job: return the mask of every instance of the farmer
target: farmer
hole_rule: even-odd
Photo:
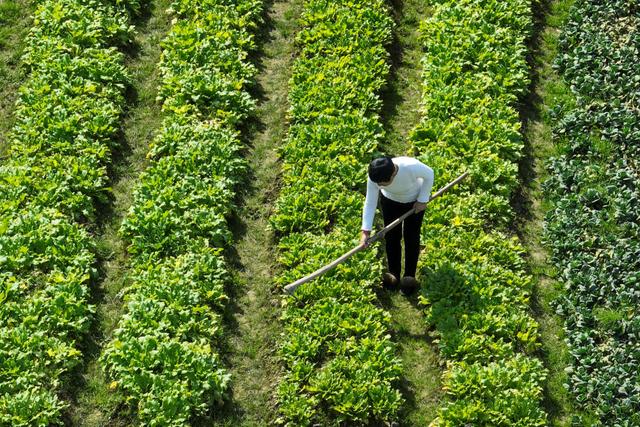
[[[385,236],[385,244],[389,271],[383,275],[383,283],[386,289],[394,290],[398,288],[406,295],[413,294],[419,286],[415,276],[420,248],[420,230],[426,204],[429,199],[434,181],[434,173],[432,169],[416,159],[408,157],[379,157],[369,163],[366,198],[363,209],[361,245],[367,245],[366,241],[370,235],[379,198],[385,226],[389,224],[413,208],[417,211],[404,220],[402,224],[389,231]],[[401,280],[401,241],[403,236],[405,244],[405,264],[404,275]]]

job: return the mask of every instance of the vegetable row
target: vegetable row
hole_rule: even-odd
[[[382,0],[306,0],[300,21],[302,28],[295,38],[300,53],[294,62],[289,95],[291,124],[288,136],[280,153],[283,164],[282,187],[271,222],[279,238],[279,262],[283,270],[276,280],[277,286],[283,286],[315,270],[355,246],[363,200],[361,193],[367,174],[362,165],[370,162],[383,135],[379,114],[381,103],[379,95],[389,73],[388,54],[385,48],[391,41],[392,22],[386,2]],[[279,423],[289,426],[379,424],[396,419],[403,400],[398,389],[401,366],[389,334],[389,314],[377,307],[373,285],[380,280],[382,265],[373,252],[359,254],[348,263],[297,289],[296,294],[283,302],[283,331],[279,347],[279,357],[284,367],[284,374],[278,389]]]
[[[140,4],[135,1],[101,2],[90,0],[45,0],[39,2],[22,60],[29,73],[26,83],[20,88],[7,158],[0,167],[0,424],[16,426],[59,424],[67,404],[59,395],[64,389],[65,377],[82,362],[81,344],[91,322],[93,308],[89,303],[89,283],[95,277],[93,245],[88,229],[94,221],[97,205],[108,201],[108,169],[112,149],[117,148],[116,138],[125,100],[123,96],[128,77],[123,65],[123,55],[115,48],[131,39],[130,17],[138,11]]]
[[[634,2],[615,0],[577,0],[573,5],[559,43],[559,53],[555,66],[575,97],[573,105],[559,106],[555,112],[556,124],[553,135],[560,154],[549,162],[550,178],[545,184],[545,191],[553,206],[547,214],[545,237],[566,292],[556,301],[556,310],[564,319],[572,364],[567,368],[567,385],[578,408],[594,415],[597,421],[575,418],[575,422],[581,424],[629,426],[640,425],[640,379],[636,373],[640,360],[640,225],[640,111],[639,107],[640,75],[637,60],[640,50],[640,7]]]
[[[254,102],[247,90],[257,72],[246,56],[255,45],[253,34],[261,17],[262,3],[258,0],[174,0],[170,11],[175,17],[173,26],[162,44],[160,97],[164,114],[162,128],[151,144],[148,167],[142,174],[133,196],[133,203],[121,227],[121,235],[127,241],[131,264],[130,283],[125,292],[126,312],[101,358],[113,389],[119,390],[142,425],[188,426],[195,418],[206,415],[225,399],[230,385],[230,375],[222,364],[219,352],[224,343],[221,334],[223,312],[228,299],[225,289],[230,283],[223,252],[233,241],[227,218],[233,213],[237,187],[246,175],[247,166],[241,155],[242,145],[237,128],[254,109]]]
[[[528,311],[532,285],[523,258],[523,250],[516,238],[509,235],[506,227],[515,219],[509,201],[518,184],[518,162],[523,147],[518,114],[514,107],[527,90],[528,76],[526,41],[532,30],[532,18],[529,0],[442,0],[434,2],[433,14],[421,24],[421,39],[424,46],[422,120],[411,136],[414,150],[422,161],[433,168],[440,183],[446,183],[467,169],[471,175],[455,189],[430,206],[423,230],[424,253],[419,264],[422,286],[420,299],[429,325],[435,329],[442,357],[447,361],[442,384],[448,398],[439,409],[433,426],[489,425],[496,426],[546,426],[546,417],[541,404],[546,370],[534,354],[539,347],[538,326]]]

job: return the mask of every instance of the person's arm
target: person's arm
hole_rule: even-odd
[[[418,212],[422,210],[426,207],[426,203],[429,201],[432,189],[434,182],[434,173],[433,169],[427,166],[420,162],[414,165],[414,171],[416,178],[422,178],[423,182],[419,193],[417,199],[416,205],[416,209]]]
[[[363,207],[362,222],[361,230],[362,232],[360,244],[365,244],[366,240],[370,235],[378,202],[379,194],[379,186],[370,179],[368,177],[367,182],[367,189],[365,202]]]

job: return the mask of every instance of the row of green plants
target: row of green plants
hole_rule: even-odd
[[[532,31],[532,14],[529,0],[440,0],[433,2],[433,14],[421,24],[421,40],[424,47],[422,120],[411,135],[412,147],[420,159],[436,171],[437,181],[442,185],[466,170],[471,175],[455,189],[428,208],[423,234],[424,250],[419,267],[422,287],[419,299],[429,327],[433,328],[446,366],[442,382],[446,397],[432,426],[545,426],[548,418],[541,407],[546,370],[535,354],[540,347],[538,325],[528,310],[533,281],[526,271],[523,249],[507,228],[515,217],[509,202],[518,185],[518,164],[523,148],[519,117],[515,106],[526,93],[529,81],[526,42]]]
[[[291,124],[288,136],[280,152],[283,170],[280,193],[271,223],[279,239],[277,256],[282,269],[275,283],[281,287],[313,271],[354,247],[358,241],[363,200],[362,191],[366,178],[366,165],[375,154],[383,133],[379,117],[381,102],[379,95],[389,74],[387,45],[391,42],[393,23],[385,0],[306,0],[300,20],[301,28],[295,41],[300,53],[294,62],[289,95]],[[381,278],[381,262],[372,251],[366,251],[321,277],[298,288],[296,294],[283,300],[283,330],[278,352],[284,371],[278,390],[279,424],[290,426],[333,425],[379,425],[396,419],[403,400],[398,389],[402,368],[389,334],[390,316],[377,306],[373,287]]]
[[[125,292],[126,313],[121,319],[101,358],[112,388],[120,391],[141,425],[182,426],[191,424],[196,418],[207,415],[225,400],[230,384],[230,375],[221,362],[223,314],[228,298],[225,287],[230,285],[230,272],[225,264],[223,251],[233,243],[228,221],[235,207],[236,189],[246,175],[247,166],[242,156],[243,145],[237,127],[253,112],[254,101],[248,92],[256,71],[246,56],[255,47],[254,34],[262,15],[262,2],[258,0],[174,0],[170,11],[174,16],[174,25],[162,43],[161,71],[162,81],[159,91],[164,117],[161,130],[152,142],[148,156],[149,166],[142,174],[133,196],[134,201],[120,229],[121,236],[129,243],[130,265],[130,283]]]
[[[15,426],[49,425],[62,423],[62,413],[68,405],[61,397],[70,373],[82,363],[81,344],[91,324],[93,308],[89,303],[89,285],[96,274],[94,244],[89,233],[96,216],[96,206],[108,201],[108,170],[112,150],[117,149],[117,135],[125,101],[124,92],[129,79],[123,64],[124,56],[115,48],[128,42],[133,34],[128,20],[141,8],[137,1],[45,0],[38,3],[22,61],[29,73],[28,79],[20,89],[15,112],[15,125],[10,134],[8,152],[0,169],[0,424]]]
[[[572,364],[567,369],[567,387],[575,401],[576,407],[592,415],[592,419],[576,415],[574,423],[610,426],[640,425],[640,379],[636,373],[640,360],[640,208],[640,113],[638,102],[640,90],[640,70],[637,65],[640,42],[640,7],[637,3],[619,0],[577,0],[570,11],[568,21],[561,35],[555,67],[573,94],[572,105],[559,105],[554,112],[556,123],[552,133],[559,155],[549,161],[550,177],[545,184],[545,193],[553,204],[546,217],[546,239],[565,291],[555,304],[556,311],[564,318]]]

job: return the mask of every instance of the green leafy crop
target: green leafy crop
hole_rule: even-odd
[[[449,398],[440,409],[433,426],[546,426],[546,415],[541,407],[542,389],[546,374],[542,364],[534,355],[539,347],[538,326],[528,310],[532,279],[526,274],[522,250],[516,239],[507,235],[505,227],[515,219],[509,201],[518,184],[518,164],[523,146],[516,103],[527,91],[528,75],[526,41],[532,28],[531,3],[525,0],[469,0],[455,1],[436,1],[433,14],[422,23],[421,32],[425,53],[423,61],[423,119],[412,135],[414,150],[424,162],[435,169],[438,183],[445,184],[467,169],[471,176],[429,208],[423,233],[425,249],[421,258],[422,288],[421,300],[428,323],[435,328],[442,356],[448,361],[442,384]]]
[[[188,426],[194,417],[206,414],[226,399],[231,377],[220,360],[222,313],[228,300],[224,289],[230,279],[222,251],[233,243],[227,220],[233,212],[237,186],[246,174],[247,166],[240,153],[242,146],[237,128],[253,111],[254,102],[247,90],[256,71],[247,59],[248,50],[254,46],[253,34],[262,14],[262,2],[251,0],[228,1],[218,0],[193,1],[177,0],[172,4],[175,22],[164,42],[161,61],[162,82],[159,93],[165,115],[162,128],[151,144],[149,155],[150,165],[142,174],[133,196],[134,200],[120,230],[131,255],[131,284],[126,291],[127,310],[101,358],[113,387],[120,390],[142,425]]]
[[[557,124],[554,129],[554,140],[561,154],[549,162],[551,176],[545,184],[545,192],[553,203],[546,219],[546,240],[566,291],[556,302],[556,311],[564,318],[571,363],[567,370],[567,387],[579,408],[593,413],[598,420],[596,425],[640,425],[640,378],[637,374],[637,366],[640,361],[640,318],[638,308],[640,301],[640,167],[640,112],[639,108],[640,76],[637,60],[640,49],[640,9],[635,2],[612,0],[602,1],[580,0],[574,4],[561,37],[555,66],[575,97],[575,105],[558,107],[554,113]]]
[[[282,187],[271,222],[279,237],[279,261],[284,270],[275,282],[280,287],[294,281],[336,258],[354,246],[354,229],[358,231],[363,199],[358,189],[366,179],[366,165],[375,152],[384,132],[378,115],[381,105],[379,94],[389,73],[387,46],[391,40],[392,21],[385,1],[305,0],[301,21],[302,28],[295,39],[300,52],[294,63],[289,95],[291,124],[288,136],[280,152],[283,163]],[[402,368],[390,336],[388,314],[376,306],[372,286],[381,276],[381,264],[374,253],[363,253],[324,276],[298,289],[293,297],[285,300],[283,316],[284,327],[279,352],[285,373],[278,390],[279,423],[289,426],[378,424],[396,419],[403,400],[398,389]]]
[[[68,406],[59,395],[64,376],[82,362],[79,344],[88,330],[94,308],[89,304],[89,280],[94,274],[94,245],[87,230],[94,219],[96,202],[105,202],[108,194],[107,170],[124,106],[124,91],[129,79],[123,64],[124,56],[115,48],[131,38],[132,30],[128,21],[140,5],[133,1],[113,3],[90,0],[45,0],[39,2],[22,61],[30,74],[20,90],[15,112],[15,125],[10,134],[9,154],[0,167],[0,424],[15,426],[62,424],[62,411]]]

